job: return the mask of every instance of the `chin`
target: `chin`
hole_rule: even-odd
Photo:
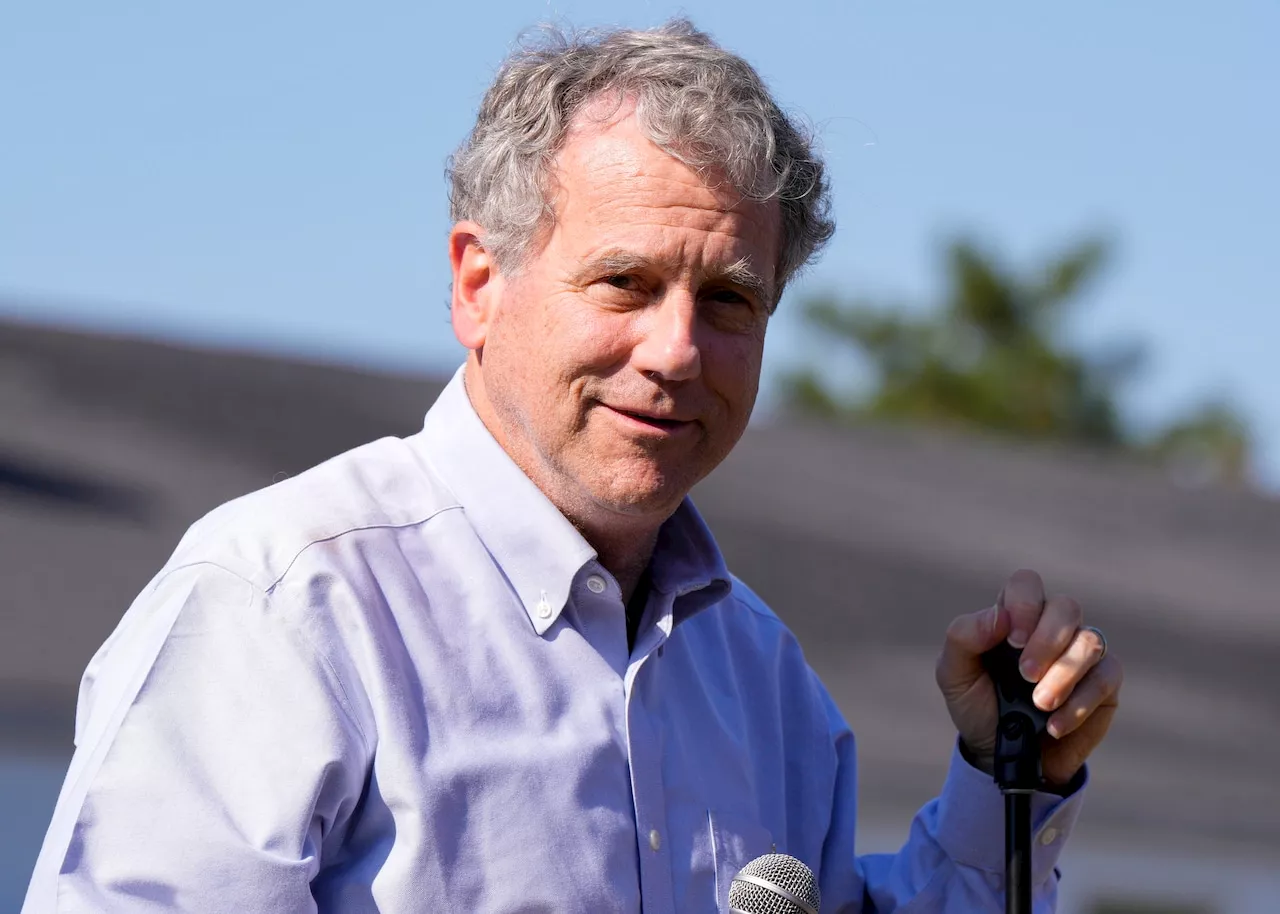
[[[598,485],[591,487],[593,499],[598,505],[620,514],[635,516],[651,515],[660,513],[668,515],[676,509],[692,486],[692,479],[686,485],[682,477],[678,478],[650,467],[644,472],[639,472],[634,468],[618,468],[617,472],[598,481]]]

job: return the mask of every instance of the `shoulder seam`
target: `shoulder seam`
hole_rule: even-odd
[[[267,593],[273,591],[287,575],[303,553],[317,544],[335,541],[349,534],[380,529],[403,529],[425,524],[441,514],[449,511],[462,509],[462,505],[456,503],[436,509],[424,517],[402,523],[373,523],[349,527],[336,533],[309,541],[297,550],[282,570],[269,584],[262,588]]]
[[[309,540],[295,550],[279,572],[269,579],[266,573],[272,570],[262,565],[255,566],[244,562],[240,571],[221,561],[219,555],[204,552],[205,557],[194,558],[165,568],[154,581],[153,585],[171,574],[186,568],[204,564],[212,565],[246,581],[253,587],[267,594],[277,587],[304,553],[314,545],[333,541],[352,533],[381,529],[405,529],[424,524],[445,512],[463,507],[456,503],[437,508],[425,516],[399,523],[388,522],[363,524],[347,527],[332,534]]]
[[[743,598],[740,594],[737,587],[731,587],[730,596],[739,604],[743,606],[756,615],[772,622],[777,626],[784,629],[788,628],[774,612],[755,605],[755,601]],[[731,574],[731,580],[734,584],[739,585],[755,596],[746,583],[736,576]],[[763,604],[763,600],[758,601]]]

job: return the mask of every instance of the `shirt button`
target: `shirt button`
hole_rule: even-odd
[[[593,574],[587,578],[586,584],[588,588],[592,593],[599,594],[605,591],[607,584],[601,576]]]
[[[1059,834],[1058,830],[1051,826],[1044,829],[1039,838],[1041,845],[1046,846],[1050,845],[1058,838]]]
[[[649,843],[651,850],[655,852],[659,851],[661,844],[660,834],[657,829],[652,829],[649,834]]]
[[[552,608],[549,603],[542,599],[537,606],[537,613],[540,618],[547,619],[552,615]]]

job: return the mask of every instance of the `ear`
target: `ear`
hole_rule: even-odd
[[[481,242],[481,227],[474,222],[462,221],[453,226],[449,238],[449,253],[452,270],[451,320],[456,337],[464,347],[476,351],[482,349],[496,308],[501,281],[492,257]]]

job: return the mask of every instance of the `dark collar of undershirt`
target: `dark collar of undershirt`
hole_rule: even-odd
[[[647,565],[639,579],[626,608],[626,623],[628,647],[629,651],[634,650],[639,628],[646,608],[651,587],[651,575]]]

